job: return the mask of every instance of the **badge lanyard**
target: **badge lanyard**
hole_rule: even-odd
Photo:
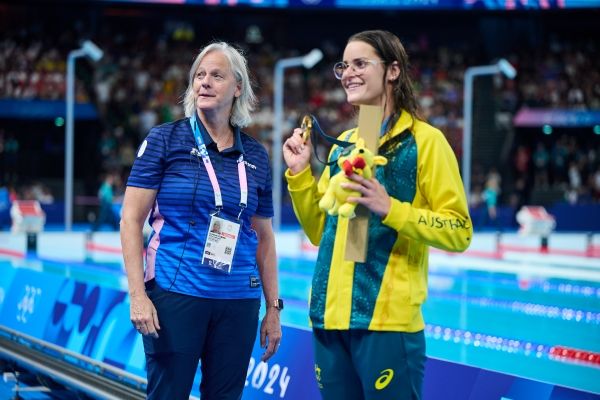
[[[196,143],[201,157],[208,174],[213,189],[215,202],[216,212],[212,215],[217,215],[223,207],[222,196],[217,177],[204,142],[202,136],[195,113],[190,119],[191,126],[193,131]],[[246,170],[242,153],[237,160],[240,191],[240,211],[237,218],[239,220],[243,212],[247,205],[248,194]]]

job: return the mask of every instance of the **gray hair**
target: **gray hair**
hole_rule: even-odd
[[[189,72],[189,83],[185,93],[183,101],[185,116],[190,117],[195,113],[195,101],[193,87],[194,76],[202,59],[209,53],[213,51],[220,51],[225,55],[228,60],[233,73],[237,82],[241,87],[240,96],[234,101],[230,118],[231,125],[241,127],[247,126],[251,123],[252,119],[250,114],[253,110],[257,100],[252,88],[249,76],[247,62],[240,50],[225,42],[213,42],[202,49],[193,63]]]

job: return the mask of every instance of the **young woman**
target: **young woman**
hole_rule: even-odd
[[[297,128],[284,144],[284,157],[288,167],[286,178],[296,214],[307,235],[314,244],[320,246],[313,279],[310,310],[314,341],[316,377],[324,399],[420,399],[425,365],[424,323],[421,308],[427,294],[428,246],[451,251],[464,251],[470,243],[472,231],[465,195],[454,153],[442,133],[419,118],[416,98],[409,75],[408,57],[400,41],[394,34],[384,31],[365,31],[351,36],[344,50],[343,60],[334,65],[335,78],[339,79],[351,105],[380,105],[384,112],[379,142],[379,154],[387,158],[388,164],[378,168],[375,177],[369,179],[353,174],[346,188],[360,192],[361,196],[348,199],[371,210],[368,237],[368,251],[365,264],[344,260],[348,222],[347,218],[329,216],[317,206],[331,178],[338,170],[336,165],[327,167],[317,183],[310,170],[310,141],[304,143],[301,130]],[[338,139],[355,142],[358,136],[356,129],[341,133]],[[334,146],[329,156],[330,161],[339,158],[340,148]]]

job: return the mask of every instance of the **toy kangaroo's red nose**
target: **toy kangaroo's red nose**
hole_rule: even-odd
[[[353,162],[353,167],[359,169],[364,169],[366,166],[366,164],[365,160],[361,157],[356,157]]]
[[[352,175],[353,171],[353,167],[352,163],[349,160],[345,160],[342,165],[342,169],[343,169],[345,174],[348,176]]]

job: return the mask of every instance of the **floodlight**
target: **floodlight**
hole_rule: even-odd
[[[503,58],[498,61],[497,65],[500,70],[506,77],[510,79],[514,79],[516,76],[516,70],[510,63],[510,62]]]
[[[279,231],[281,226],[282,182],[282,163],[283,109],[284,73],[285,69],[289,68],[302,66],[309,69],[316,65],[323,57],[323,52],[319,49],[315,48],[303,56],[283,59],[277,61],[275,66],[274,77],[274,117],[272,155],[272,169],[273,181],[272,186],[274,211],[273,224],[275,231]]]
[[[103,51],[95,44],[91,41],[87,40],[83,42],[82,49],[86,56],[87,56],[95,62],[99,61],[103,56]]]
[[[323,55],[322,51],[319,49],[314,48],[311,52],[302,57],[302,63],[305,68],[309,69],[311,68],[322,59]]]
[[[476,76],[490,75],[494,75],[500,72],[505,75],[508,79],[514,79],[517,73],[514,67],[505,59],[500,59],[496,64],[477,66],[467,68],[465,72],[463,94],[463,130],[462,147],[463,151],[462,160],[462,175],[466,195],[470,197],[471,187],[471,168],[472,136],[473,92],[474,80]]]
[[[103,56],[103,51],[95,44],[89,40],[85,40],[80,48],[69,52],[67,59],[66,86],[66,113],[65,136],[65,230],[70,232],[72,228],[73,206],[73,188],[74,132],[74,109],[75,63],[76,59],[82,57],[86,56],[95,62],[99,61]]]

